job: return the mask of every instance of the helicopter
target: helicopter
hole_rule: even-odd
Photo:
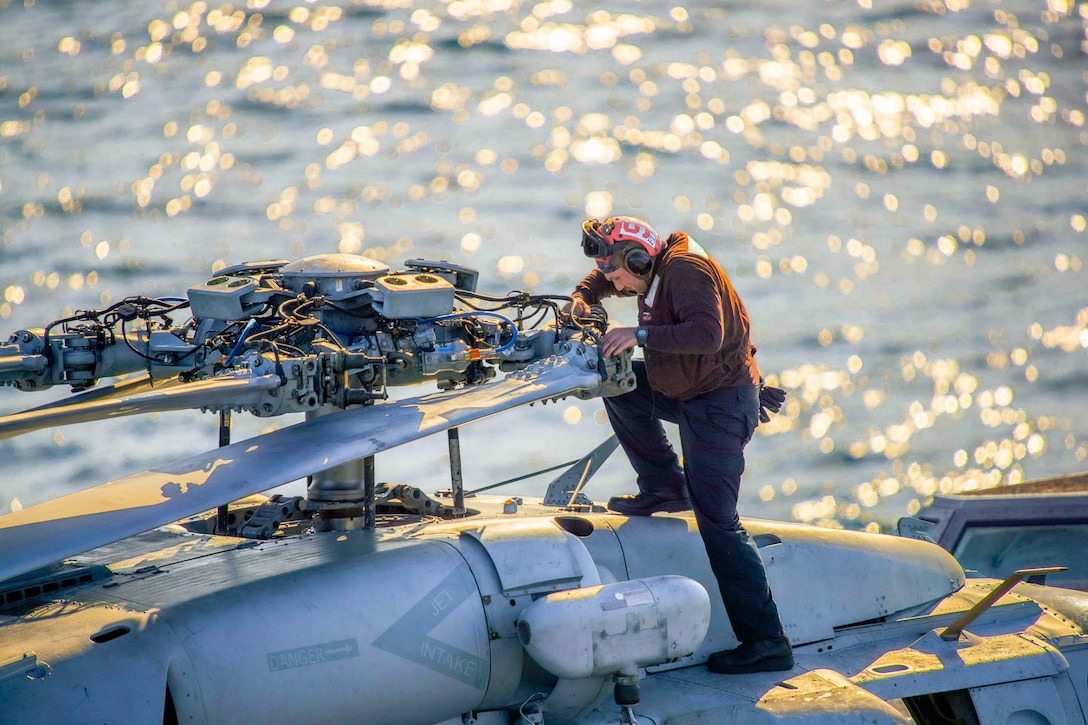
[[[629,353],[605,358],[598,347],[608,316],[574,319],[562,312],[563,297],[520,293],[498,298],[476,292],[477,271],[444,261],[410,260],[401,271],[360,255],[329,254],[227,266],[180,298],[133,298],[13,333],[0,348],[0,384],[28,393],[68,384],[72,396],[0,418],[0,440],[51,427],[154,412],[197,408],[220,415],[220,447],[0,516],[0,723],[228,723],[241,717],[265,722],[508,725],[512,723],[1084,723],[1088,700],[1088,593],[1045,585],[1046,576],[1064,568],[1045,561],[1000,580],[970,576],[950,553],[928,540],[746,518],[743,523],[760,550],[796,659],[792,671],[716,676],[703,666],[710,652],[737,645],[691,512],[627,518],[591,500],[586,483],[617,445],[605,439],[554,479],[540,499],[466,490],[460,469],[459,428],[515,408],[574,396],[584,400],[629,392],[634,384]],[[451,463],[448,489],[378,482],[375,459],[407,443],[446,433]],[[303,421],[231,443],[230,415],[244,411],[261,418],[302,413]],[[432,392],[390,401],[390,386],[433,385]],[[305,478],[306,496],[265,495],[279,485]]]

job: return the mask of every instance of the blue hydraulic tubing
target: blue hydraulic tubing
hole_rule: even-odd
[[[222,365],[228,368],[244,343],[246,339],[253,331],[257,327],[257,323],[255,319],[251,318],[245,326],[236,343],[227,358]]]

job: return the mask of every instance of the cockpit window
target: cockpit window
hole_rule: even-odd
[[[1059,524],[1006,526],[973,526],[967,528],[952,553],[966,570],[974,570],[986,577],[1004,578],[1018,569],[1048,566],[1066,566],[1069,570],[1047,576],[1047,584],[1088,591],[1088,534],[1088,523]]]

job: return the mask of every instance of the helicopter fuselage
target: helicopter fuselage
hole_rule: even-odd
[[[691,516],[686,514],[633,519],[597,511],[562,511],[482,497],[468,519],[384,526],[368,531],[310,533],[262,541],[198,534],[173,525],[90,552],[69,565],[79,571],[97,571],[92,581],[31,595],[35,579],[23,577],[21,597],[0,609],[0,694],[5,722],[229,722],[243,717],[270,722],[462,723],[508,722],[509,714],[539,707],[554,722],[616,722],[612,677],[586,670],[580,678],[549,671],[535,661],[517,628],[531,606],[546,606],[561,593],[591,599],[606,587],[626,587],[626,617],[602,626],[573,615],[553,647],[577,660],[580,647],[654,653],[668,629],[700,617],[700,602],[682,597],[674,612],[654,611],[656,625],[631,626],[638,601],[660,601],[669,577],[693,581],[713,592],[707,633],[693,650],[642,662],[640,722],[662,722],[700,705],[717,722],[753,722],[753,714],[807,713],[805,722],[865,713],[887,723],[934,702],[991,723],[1010,701],[1053,722],[1080,722],[1088,660],[1088,595],[1026,584],[980,615],[964,635],[948,642],[938,635],[996,584],[991,580],[967,580],[951,556],[934,545],[902,538],[747,520],[763,556],[798,662],[793,672],[728,677],[709,674],[700,664],[709,652],[736,644]]]

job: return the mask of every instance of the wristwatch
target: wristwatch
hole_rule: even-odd
[[[637,345],[640,347],[644,347],[646,345],[648,337],[648,329],[640,326],[636,328],[634,333]]]

